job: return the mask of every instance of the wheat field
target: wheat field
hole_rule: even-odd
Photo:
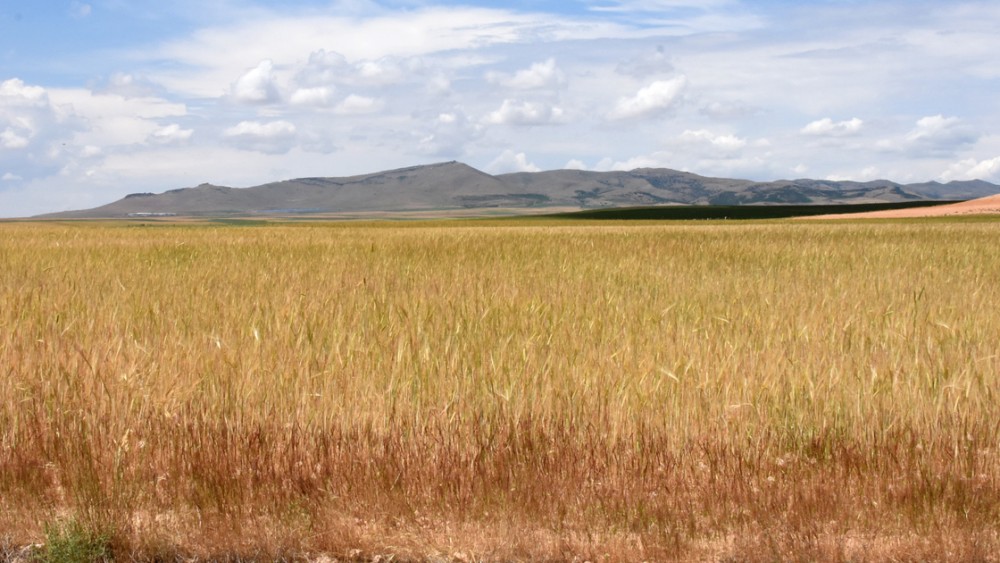
[[[537,220],[235,225],[108,223],[5,223],[0,233],[0,556],[52,538],[53,529],[96,534],[116,559],[585,560],[998,560],[1000,540],[1000,222],[989,220],[806,223],[788,222],[584,223]]]

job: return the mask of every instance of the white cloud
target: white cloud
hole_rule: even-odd
[[[97,121],[113,117],[128,117],[147,120],[169,117],[179,117],[187,114],[186,104],[174,102],[158,97],[128,97],[117,94],[102,93],[84,89],[51,89],[48,94],[56,106],[64,106],[72,109],[72,113],[84,119]]]
[[[860,173],[858,177],[864,181],[868,181],[878,179],[880,175],[880,171],[878,167],[874,166],[866,166]]]
[[[13,78],[0,82],[0,169],[13,176],[30,179],[57,172],[64,164],[70,150],[65,150],[63,146],[70,142],[81,126],[80,121],[71,115],[73,110],[53,102],[50,92],[42,87],[25,84],[21,79]]]
[[[428,67],[420,57],[385,57],[375,60],[348,61],[341,53],[321,49],[310,53],[308,61],[295,72],[292,81],[297,87],[290,99],[293,105],[324,107],[332,105],[332,96],[339,86],[346,86],[350,89],[362,88],[368,90],[376,89],[386,91],[397,85],[409,83],[422,85],[420,89],[440,94],[448,90],[451,82],[435,69]]]
[[[840,182],[845,181],[866,182],[881,179],[882,175],[879,168],[875,166],[867,166],[860,170],[852,172],[838,172],[825,176],[825,180]]]
[[[605,168],[612,170],[628,171],[640,168],[671,168],[676,165],[671,165],[672,160],[670,155],[664,152],[656,152],[648,155],[633,156],[625,160],[621,160],[615,161],[609,164],[605,163]]]
[[[393,57],[384,57],[377,60],[366,60],[358,62],[354,67],[356,75],[355,82],[368,85],[383,86],[398,83],[405,80],[412,68],[405,68],[403,61]],[[419,64],[413,61],[414,64]]]
[[[545,103],[537,102],[521,101],[506,99],[498,109],[485,116],[483,121],[488,124],[503,125],[542,125],[558,123],[564,119],[564,113],[562,109]]]
[[[830,118],[824,118],[807,124],[801,131],[801,134],[819,136],[846,136],[856,134],[863,128],[864,121],[858,118],[854,118],[845,121],[835,122]]]
[[[991,159],[979,160],[973,158],[962,160],[950,166],[940,177],[941,180],[946,182],[956,180],[983,180],[995,182],[1000,181],[1000,156]]]
[[[156,130],[151,134],[149,140],[154,143],[161,144],[183,143],[191,139],[194,132],[192,129],[182,129],[180,125],[175,123],[167,125]]]
[[[70,7],[70,15],[74,18],[81,19],[90,16],[92,12],[92,5],[76,0],[72,0]]]
[[[426,77],[423,81],[424,88],[429,94],[440,97],[445,97],[451,93],[452,85],[451,79],[444,73],[439,71],[433,73]]]
[[[640,55],[621,62],[617,65],[615,69],[617,73],[631,76],[639,78],[647,78],[653,75],[671,73],[675,70],[670,57],[662,45],[658,45],[654,52]]]
[[[515,153],[513,150],[507,149],[495,159],[486,167],[486,171],[492,174],[498,174],[518,172],[537,172],[541,169],[533,163],[529,162],[528,158],[524,152]]]
[[[232,84],[231,89],[232,96],[241,103],[256,104],[264,104],[277,102],[280,98],[273,67],[273,62],[269,60],[263,60],[255,67],[247,71]]]
[[[519,70],[512,74],[491,71],[486,74],[486,81],[509,88],[525,90],[548,88],[554,88],[565,82],[565,77],[562,71],[557,68],[555,59],[551,58],[541,62],[536,62],[526,69]]]
[[[269,122],[243,121],[236,125],[227,129],[223,133],[224,138],[234,146],[241,149],[271,154],[280,154],[287,153],[295,143],[297,130],[294,124],[283,120]]]
[[[563,169],[570,170],[587,170],[588,168],[586,164],[580,160],[576,159],[572,159],[563,166]]]
[[[27,85],[19,79],[14,78],[0,83],[0,147],[7,149],[23,149],[28,147],[32,139],[38,134],[45,123],[51,123],[58,120],[57,109],[51,106],[47,91],[40,87]]]
[[[301,88],[296,90],[290,98],[290,103],[295,106],[327,107],[332,104],[335,91],[333,87],[319,86],[320,87]]]
[[[973,165],[966,173],[966,177],[973,179],[984,179],[996,181],[1000,180],[1000,157],[990,159],[981,161]]]
[[[353,115],[368,114],[376,112],[380,110],[382,106],[381,102],[374,98],[353,94],[352,93],[334,107],[334,112],[341,115]]]
[[[713,147],[725,151],[732,151],[740,149],[747,145],[747,141],[731,134],[718,135],[706,130],[686,130],[679,136],[682,141],[707,143]]]
[[[297,81],[304,86],[328,86],[343,80],[351,70],[347,59],[340,53],[322,49],[311,52],[305,65],[299,72],[297,76]]]
[[[72,138],[76,145],[89,144],[102,147],[135,145],[145,143],[159,126],[157,120],[165,118],[180,117],[187,115],[186,105],[155,97],[127,97],[117,94],[107,94],[84,89],[53,89],[49,93],[54,105],[71,114],[80,121],[80,131]]]
[[[938,115],[923,117],[916,122],[916,126],[906,137],[907,141],[915,142],[938,139],[945,137],[950,137],[955,130],[960,121],[957,117],[948,117],[938,114]]]
[[[417,145],[419,153],[424,154],[450,158],[459,158],[465,155],[468,148],[481,138],[484,130],[483,126],[470,120],[462,110],[455,109],[440,113],[437,117],[431,120],[429,127],[415,132],[419,139]]]
[[[0,106],[9,107],[42,107],[47,105],[47,100],[46,91],[43,87],[26,85],[23,81],[17,78],[13,78],[0,82]]]
[[[28,138],[9,127],[2,132],[0,132],[0,147],[7,149],[22,149],[28,146],[29,142]]]
[[[264,138],[273,138],[294,135],[296,128],[292,123],[283,120],[265,123],[250,121],[244,121],[235,126],[230,128],[225,131],[225,135],[230,137],[249,136]]]
[[[905,136],[881,140],[876,144],[878,148],[892,152],[900,152],[905,153],[915,158],[938,157],[944,157],[952,155],[961,147],[974,143],[980,136],[962,120],[956,117],[946,117],[939,114],[921,118],[917,120],[914,127]]]
[[[20,176],[6,171],[0,179],[0,180],[5,181],[11,182],[23,180],[24,179]]]
[[[103,86],[94,89],[96,93],[105,94],[115,94],[127,98],[139,97],[140,98],[151,98],[155,97],[157,88],[154,83],[145,77],[133,75],[129,73],[118,72],[111,75]]]
[[[687,81],[684,75],[676,78],[668,80],[655,81],[646,87],[642,88],[633,96],[620,98],[615,107],[608,115],[613,119],[625,119],[646,117],[658,114],[675,106],[680,100],[681,95],[686,86]]]
[[[275,12],[257,11],[230,24],[203,28],[189,36],[178,38],[142,56],[152,61],[167,60],[176,62],[181,70],[164,71],[159,74],[159,82],[174,90],[201,97],[216,96],[229,85],[233,76],[262,60],[271,60],[289,64],[318,49],[343,56],[346,61],[379,61],[388,57],[410,59],[439,53],[482,50],[495,46],[550,41],[635,36],[634,30],[624,25],[585,18],[554,18],[547,14],[458,6],[438,6],[405,10],[373,10],[360,17],[350,17],[331,10],[331,16],[314,13],[289,15]]]
[[[82,158],[87,159],[94,158],[102,155],[104,151],[99,147],[92,145],[85,145],[81,150],[80,148],[79,154]]]

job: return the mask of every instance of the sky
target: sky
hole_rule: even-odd
[[[135,192],[157,192],[204,183],[242,187],[298,177],[353,175],[454,159],[491,173],[561,169],[619,170],[658,166],[714,176],[767,180],[805,178],[913,182],[1000,178],[1000,2],[897,0],[513,0],[256,0],[0,0],[0,218],[99,206]]]

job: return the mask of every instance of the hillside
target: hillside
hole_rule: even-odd
[[[647,205],[731,205],[884,203],[941,199],[967,199],[1000,192],[1000,186],[981,181],[903,185],[884,180],[860,183],[799,179],[763,183],[737,179],[713,178],[667,169],[644,169],[604,172],[568,170],[490,175],[462,163],[448,162],[346,177],[300,178],[245,188],[236,188],[207,184],[160,193],[136,193],[98,208],[43,215],[42,218],[111,218],[166,215],[201,216],[303,214],[425,211],[498,208],[521,209],[542,207],[587,209]]]

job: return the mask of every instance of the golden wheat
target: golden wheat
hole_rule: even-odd
[[[637,560],[719,558],[990,558],[1000,549],[1000,314],[1000,222],[572,224],[533,222],[360,223],[242,226],[192,225],[0,224],[0,525],[13,545],[38,541],[45,524],[71,518],[112,533],[118,549],[145,558],[158,554],[368,557],[381,553],[418,558]]]

